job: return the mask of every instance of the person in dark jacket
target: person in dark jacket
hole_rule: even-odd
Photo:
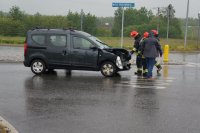
[[[135,72],[136,75],[141,76],[142,76],[142,57],[140,49],[141,49],[140,40],[141,42],[142,37],[137,31],[133,31],[130,33],[131,37],[133,37],[135,41],[134,40],[134,45],[132,50],[131,53],[131,54],[136,53],[136,60],[137,72]]]
[[[145,57],[147,65],[148,72],[147,77],[149,79],[151,79],[153,75],[152,73],[154,65],[155,65],[155,61],[156,57],[158,57],[160,53],[160,56],[162,56],[162,52],[159,42],[155,37],[153,32],[151,31],[148,38],[144,40],[141,44],[141,52],[144,57]]]

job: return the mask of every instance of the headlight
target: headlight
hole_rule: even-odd
[[[116,61],[116,65],[119,69],[123,69],[123,67],[121,59],[118,55]]]

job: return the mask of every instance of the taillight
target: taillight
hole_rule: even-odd
[[[27,43],[27,41],[25,41],[24,46],[24,57],[26,55],[28,46]]]

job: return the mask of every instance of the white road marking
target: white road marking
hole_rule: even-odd
[[[116,86],[127,87],[143,89],[148,89],[148,88],[152,89],[156,89],[160,90],[167,89],[169,85],[173,82],[175,78],[171,77],[163,78],[159,78],[159,77],[152,80],[148,80],[144,78],[140,77],[142,78],[138,78],[137,76],[131,76],[131,80],[129,81],[122,81],[116,84]]]
[[[150,89],[148,88],[153,89],[166,89],[166,87],[164,86],[153,86],[143,85],[145,86],[139,85],[130,85],[126,84],[126,85],[121,84],[117,84],[117,86],[119,86],[124,87],[124,86],[133,88],[142,89]]]
[[[185,64],[187,65],[185,66],[190,67],[200,67],[200,63],[194,63],[190,62]]]

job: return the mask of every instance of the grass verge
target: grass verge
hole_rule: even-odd
[[[0,36],[0,44],[3,45],[1,44],[8,45],[9,44],[10,45],[14,45],[19,46],[23,44],[25,40],[25,37],[14,37]]]
[[[164,47],[165,44],[168,44],[169,45],[170,51],[190,52],[191,51],[199,51],[200,49],[200,44],[198,47],[196,40],[187,40],[187,44],[185,48],[184,47],[184,40],[182,39],[169,39],[168,43],[166,41],[166,39],[162,39],[161,37],[161,44],[164,49]],[[23,46],[25,39],[25,37],[12,37],[0,36],[0,45],[9,46]],[[107,44],[112,47],[121,47],[121,38],[119,37],[100,37],[98,38]],[[124,37],[123,46],[123,48],[128,49],[132,49],[133,45],[133,39],[129,37]]]

